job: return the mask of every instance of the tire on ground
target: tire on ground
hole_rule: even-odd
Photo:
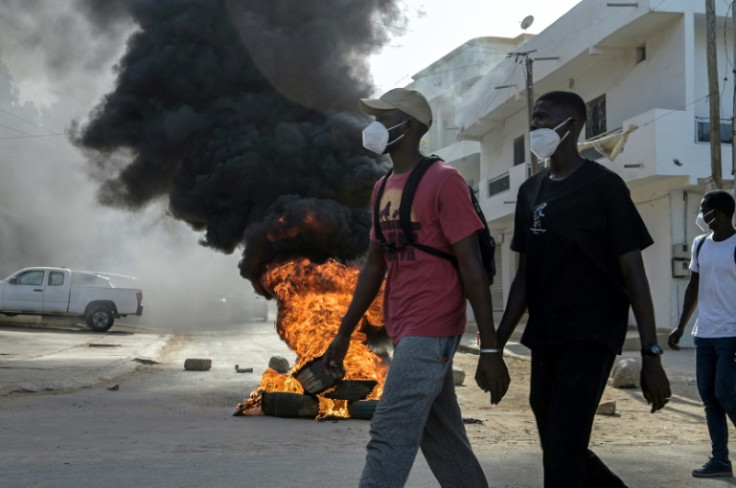
[[[360,400],[349,403],[348,410],[350,418],[364,420],[371,420],[378,404],[378,400]]]
[[[266,415],[289,418],[315,418],[319,413],[319,401],[315,396],[284,392],[262,392],[262,410]]]

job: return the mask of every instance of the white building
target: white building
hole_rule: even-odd
[[[679,316],[688,275],[689,248],[693,238],[702,232],[693,223],[711,170],[709,140],[705,2],[692,0],[640,0],[636,2],[613,2],[605,0],[583,0],[555,23],[516,49],[517,54],[527,52],[533,59],[534,92],[538,95],[554,90],[570,90],[579,93],[589,106],[589,121],[578,143],[636,125],[621,153],[612,162],[592,149],[582,153],[619,173],[628,184],[634,200],[656,243],[643,252],[654,302],[657,327],[671,329]],[[479,142],[481,150],[478,165],[479,199],[497,242],[498,281],[505,303],[517,256],[509,248],[513,227],[513,215],[518,187],[528,176],[528,128],[524,63],[522,58],[506,57],[463,94],[463,103],[456,112],[460,139]],[[731,119],[734,88],[733,77],[733,37],[727,2],[716,2],[718,62],[723,120],[722,171],[725,188],[732,188]]]
[[[412,82],[407,87],[421,92],[427,99],[433,111],[433,124],[422,142],[422,151],[426,154],[436,154],[459,170],[469,185],[475,188],[477,194],[481,177],[481,145],[478,140],[470,139],[461,140],[458,136],[457,110],[470,87],[533,36],[526,34],[522,34],[514,38],[484,37],[472,39],[452,51],[421,71],[412,76]],[[497,281],[492,289],[497,308],[502,308],[503,299],[501,283]]]

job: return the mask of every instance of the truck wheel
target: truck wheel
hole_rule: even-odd
[[[102,305],[98,305],[90,308],[90,309],[86,315],[86,321],[89,328],[94,331],[100,332],[104,332],[110,329],[114,321],[114,316],[112,311],[107,307]]]

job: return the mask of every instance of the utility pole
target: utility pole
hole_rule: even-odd
[[[720,104],[718,72],[716,55],[715,0],[706,0],[707,55],[707,64],[709,95],[709,107],[711,162],[711,176],[716,188],[722,188],[721,141],[720,134]]]
[[[534,101],[534,90],[533,67],[533,63],[535,59],[529,55],[537,50],[524,51],[526,52],[511,53],[507,56],[515,56],[518,63],[520,58],[524,58],[525,68],[525,80],[527,100],[527,127],[531,127],[532,117],[532,113]],[[531,152],[529,142],[527,139],[526,150],[528,152],[531,164],[531,175],[535,174],[539,171],[538,158]],[[540,57],[535,60],[558,60],[560,57]]]
[[[527,112],[528,127],[531,127],[532,117],[532,112],[534,100],[533,75],[533,59],[528,54],[530,53],[525,53],[524,56],[525,60],[526,74]],[[538,160],[535,154],[534,154],[529,150],[531,165],[531,170],[532,176],[538,172]],[[526,141],[528,146],[530,141]]]
[[[526,70],[525,75],[525,80],[527,103],[527,128],[531,127],[532,117],[532,112],[534,101],[534,96],[533,65],[533,59],[529,55],[537,50],[534,50],[516,53],[509,53],[507,57],[515,56],[517,63],[520,62],[520,58],[524,58],[525,66]],[[528,155],[531,165],[530,170],[532,176],[538,172],[538,159],[531,151],[529,141],[528,133],[527,131],[526,142],[526,152]]]

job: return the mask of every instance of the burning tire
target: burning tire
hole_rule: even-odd
[[[367,380],[348,380],[338,383],[335,389],[325,394],[325,398],[353,401],[361,400],[367,397],[376,385],[377,381]]]
[[[262,397],[262,410],[266,415],[289,418],[315,418],[319,413],[319,402],[317,398],[313,396],[294,393],[278,392],[263,392]]]
[[[91,330],[98,332],[104,332],[110,329],[114,322],[114,315],[111,309],[103,305],[91,306],[86,315],[86,323]]]
[[[322,359],[321,357],[311,361],[293,375],[300,383],[306,393],[315,395],[335,385],[338,381],[325,371]]]
[[[372,419],[379,401],[377,400],[363,400],[359,401],[351,402],[348,406],[348,410],[350,418],[364,420],[368,420]]]

